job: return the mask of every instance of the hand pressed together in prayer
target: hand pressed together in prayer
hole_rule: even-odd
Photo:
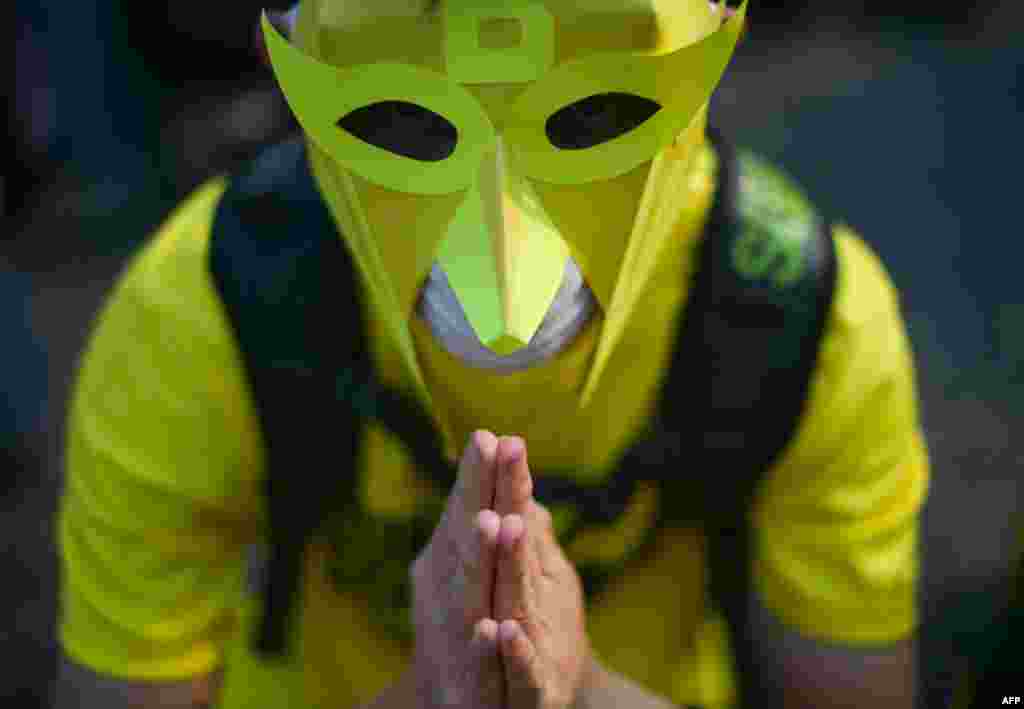
[[[488,431],[474,432],[459,464],[458,479],[443,516],[431,540],[412,566],[416,644],[413,667],[418,697],[429,707],[459,707],[515,709],[567,709],[573,706],[591,670],[592,659],[586,631],[582,588],[577,572],[556,541],[549,512],[532,498],[532,482],[524,442],[516,437],[497,438]]]

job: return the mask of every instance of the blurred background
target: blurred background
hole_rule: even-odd
[[[979,5],[858,0],[830,3],[789,2],[783,8],[753,0],[749,31],[716,96],[712,119],[735,141],[764,153],[794,175],[821,208],[852,223],[880,253],[901,290],[919,365],[923,411],[936,466],[925,520],[924,649],[925,706],[942,706],[965,656],[986,645],[1024,515],[1013,516],[1022,499],[1020,472],[1024,467],[1024,301],[1017,270],[1024,255],[1013,174],[1024,161],[1021,141],[1023,45],[1016,39],[1024,8],[1008,0]],[[286,4],[238,0],[230,3],[21,0],[14,4],[14,74],[7,77],[8,164],[3,176],[4,238],[0,245],[0,471],[6,603],[0,625],[6,657],[18,657],[19,672],[5,675],[0,698],[43,707],[55,659],[56,564],[51,521],[61,483],[60,445],[67,392],[92,317],[124,261],[178,201],[203,180],[230,169],[293,129],[292,119],[255,51],[256,23],[260,7],[283,8]]]

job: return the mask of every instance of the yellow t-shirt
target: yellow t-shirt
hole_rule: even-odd
[[[223,708],[293,706],[304,691],[311,706],[347,707],[370,698],[399,676],[409,648],[379,629],[363,599],[334,590],[324,576],[324,549],[310,546],[296,656],[281,668],[256,662],[245,649],[257,606],[246,590],[247,548],[263,539],[266,517],[261,497],[263,457],[259,427],[241,361],[206,265],[210,226],[223,181],[203,186],[181,207],[123,275],[101,315],[79,372],[67,439],[67,483],[58,520],[63,570],[60,642],[70,658],[101,673],[132,679],[178,680],[227,665]],[[854,233],[838,230],[839,281],[805,415],[793,440],[766,479],[754,515],[757,534],[756,589],[766,606],[792,628],[808,637],[854,646],[884,645],[911,635],[916,622],[914,595],[918,574],[917,523],[928,480],[928,460],[918,422],[913,363],[895,292],[877,259]],[[722,622],[704,608],[702,538],[698,531],[664,532],[643,564],[631,565],[588,610],[588,630],[597,655],[610,667],[677,703],[727,707],[731,692]],[[365,496],[380,508],[391,504],[389,492],[405,481],[394,446],[380,439],[369,446]],[[622,395],[637,412],[650,402],[610,385],[597,398]],[[620,440],[633,425],[609,423],[591,436]],[[420,351],[429,372],[444,376],[443,355]],[[496,431],[522,433],[532,447],[532,431],[499,427]],[[587,346],[583,335],[565,357]]]

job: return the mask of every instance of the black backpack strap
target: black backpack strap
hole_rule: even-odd
[[[799,248],[777,242],[780,236],[746,193],[760,187],[746,176],[741,186],[741,162],[728,144],[712,131],[711,138],[719,159],[719,189],[699,252],[699,266],[685,313],[660,408],[661,423],[667,430],[684,430],[693,414],[703,425],[679,438],[682,445],[673,465],[675,476],[684,477],[687,467],[696,466],[702,480],[708,550],[709,590],[729,627],[740,706],[775,706],[769,687],[760,687],[750,629],[753,545],[749,513],[761,479],[792,438],[802,414],[832,298],[836,276],[836,260],[830,226],[815,217],[800,238]],[[672,509],[664,511],[671,521]]]
[[[296,139],[271,147],[231,181],[215,212],[209,266],[242,356],[266,451],[265,499],[268,513],[270,551],[263,595],[263,616],[253,646],[266,658],[287,654],[289,620],[299,592],[304,548],[333,510],[348,509],[355,501],[355,463],[366,420],[377,420],[402,440],[419,463],[436,480],[450,488],[457,474],[444,455],[441,438],[427,412],[411,394],[383,385],[376,376],[367,337],[358,272],[310,172],[303,140]]]
[[[331,405],[334,391],[324,373],[339,362],[351,372],[350,381],[366,381],[369,364],[358,286],[351,261],[309,171],[303,141],[296,139],[266,149],[245,171],[232,179],[216,210],[210,248],[210,271],[234,332],[260,423],[266,456],[264,494],[269,526],[269,557],[263,597],[264,612],[255,647],[265,655],[279,654],[286,649],[288,620],[299,591],[305,545],[332,505],[346,503],[337,496],[351,491],[352,463],[356,458],[361,428],[354,411]],[[349,478],[349,484],[339,484],[339,478]]]

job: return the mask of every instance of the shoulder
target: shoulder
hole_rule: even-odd
[[[122,346],[112,341],[127,338],[135,340],[149,333],[141,328],[158,317],[162,328],[168,335],[175,331],[190,330],[190,336],[200,340],[214,335],[219,327],[217,306],[208,274],[209,243],[216,208],[227,186],[226,179],[215,179],[200,186],[179,205],[128,263],[115,284],[97,320],[91,343],[91,350],[109,345]]]
[[[924,488],[928,465],[921,432],[914,354],[901,309],[898,291],[876,254],[854,231],[842,225],[834,229],[837,266],[837,280],[798,434],[782,459],[778,477],[800,488],[813,479],[812,487],[826,489],[859,481],[878,480],[890,474],[893,481],[910,474],[916,481],[905,490],[916,500]]]
[[[269,147],[233,175],[216,178],[198,187],[171,213],[121,275],[107,303],[105,311],[141,309],[163,316],[167,325],[176,323],[215,338],[226,325],[222,312],[220,288],[214,273],[216,262],[230,252],[231,257],[244,259],[249,253],[236,254],[242,245],[238,238],[272,250],[274,246],[247,238],[255,226],[275,226],[286,216],[302,210],[289,210],[292,201],[310,198],[296,183],[295,175],[303,173],[305,151],[300,140],[289,140]],[[262,228],[258,233],[294,236],[284,229]],[[241,225],[231,224],[229,216],[243,220]]]
[[[915,365],[911,345],[903,316],[899,292],[879,257],[859,235],[848,227],[840,225],[834,229],[837,266],[837,277],[833,299],[819,354],[819,396],[851,408],[868,404],[866,398],[879,388],[899,385],[909,396],[913,394]]]
[[[879,453],[888,444],[901,446],[920,435],[917,393],[915,356],[903,314],[899,292],[878,256],[852,229],[841,225],[835,231],[838,272],[835,294],[820,351],[813,411],[820,411],[824,419],[832,418],[832,428],[838,432],[843,424],[848,432],[861,434],[848,440],[846,446],[861,445],[864,454]]]
[[[839,484],[839,480],[881,475],[884,468],[901,475],[902,460],[919,459],[921,446],[914,359],[897,289],[878,256],[852,228],[842,224],[828,226],[800,188],[783,172],[755,156],[745,153],[736,161],[740,167],[736,202],[741,235],[733,240],[732,269],[745,284],[743,293],[760,293],[794,313],[813,301],[814,294],[827,296],[816,333],[816,355],[809,370],[806,396],[796,429],[770,477],[788,490],[808,486],[810,478],[824,486]],[[830,256],[833,265],[829,280],[810,278],[815,272],[824,273],[822,256]],[[820,474],[828,466],[832,472],[827,476]]]
[[[204,185],[183,201],[125,268],[96,319],[79,365],[69,415],[67,446],[67,473],[79,483],[117,480],[124,496],[136,489],[139,499],[153,496],[155,482],[161,490],[174,490],[210,500],[237,493],[237,474],[257,469],[258,438],[238,350],[209,274],[208,260],[212,220],[227,183],[219,178]]]
[[[765,480],[755,517],[761,536],[757,587],[768,608],[790,627],[807,636],[844,644],[871,646],[890,645],[907,637],[917,622],[916,591],[920,566],[916,543],[920,518],[929,483],[930,461],[920,422],[913,356],[896,289],[877,256],[852,230],[839,226],[833,231],[837,262],[836,286],[800,422],[793,438]]]
[[[751,152],[740,152],[737,159],[739,174],[736,207],[741,234],[733,254],[733,265],[736,271],[751,278],[770,278],[776,287],[784,287],[796,281],[808,265],[806,258],[815,241],[829,240],[838,266],[826,337],[839,333],[850,335],[853,329],[864,329],[873,320],[880,327],[885,320],[891,326],[900,316],[898,295],[892,280],[878,256],[852,228],[841,223],[825,227],[827,222],[796,181],[781,169]]]
[[[735,207],[739,232],[732,245],[731,266],[737,275],[756,290],[768,292],[781,303],[790,303],[790,295],[810,303],[810,289],[830,289],[815,369],[813,393],[820,398],[840,396],[849,405],[857,387],[839,387],[839,382],[859,381],[862,393],[871,385],[896,377],[911,377],[913,366],[898,291],[878,256],[853,229],[843,224],[829,225],[796,182],[783,171],[751,152],[740,152],[737,158],[738,174]],[[815,272],[822,276],[828,259],[835,263],[832,279],[815,278]]]
[[[879,336],[887,329],[902,328],[901,306],[899,294],[894,282],[878,255],[855,231],[841,224],[834,231],[838,259],[840,267],[832,316],[831,329],[835,337],[844,338],[860,336]]]
[[[792,369],[807,361],[820,334],[824,317],[831,305],[835,281],[835,247],[828,221],[822,217],[794,180],[755,153],[733,150],[727,143],[719,143],[718,193],[709,218],[709,231],[719,236],[709,240],[702,270],[708,273],[704,287],[710,286],[711,307],[736,324],[754,332],[781,327],[787,336],[762,342],[777,358]]]

